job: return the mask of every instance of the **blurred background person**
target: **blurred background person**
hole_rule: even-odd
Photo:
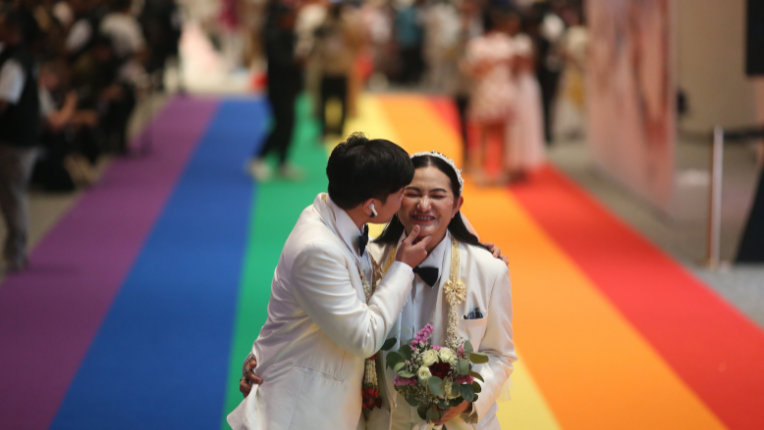
[[[369,81],[370,89],[379,89],[386,88],[389,76],[393,74],[394,67],[393,54],[391,47],[393,39],[393,27],[394,11],[387,0],[370,0],[363,3],[361,11],[361,25],[364,30],[373,69]]]
[[[508,133],[505,164],[512,181],[520,181],[525,180],[530,172],[542,165],[545,159],[545,147],[542,99],[540,87],[535,74],[535,58],[533,41],[527,34],[522,33],[513,37],[514,53],[514,59],[513,81],[516,93],[516,102],[515,116],[507,128]]]
[[[398,82],[408,85],[415,85],[419,83],[424,70],[423,47],[424,36],[423,21],[423,0],[397,0],[394,23],[395,37],[400,65],[397,78]]]
[[[463,66],[475,81],[470,99],[469,116],[478,127],[479,136],[478,140],[479,144],[470,155],[471,166],[467,166],[479,184],[500,183],[509,179],[505,166],[501,166],[499,175],[489,179],[485,174],[484,156],[488,148],[488,140],[498,142],[502,152],[509,146],[507,128],[515,115],[516,91],[512,76],[512,70],[514,58],[514,50],[511,35],[518,32],[520,26],[519,17],[505,8],[491,8],[485,15],[485,34],[468,42],[466,57]],[[503,153],[499,159],[503,160],[507,157]]]
[[[454,78],[455,69],[452,55],[458,41],[460,22],[458,11],[451,0],[435,0],[424,9],[424,56],[427,68],[425,80],[426,85],[429,89],[437,91],[447,91],[446,87]]]
[[[559,96],[554,110],[555,114],[554,134],[556,138],[562,138],[567,140],[583,138],[585,133],[585,73],[587,57],[587,50],[589,37],[587,28],[583,25],[580,7],[570,5],[564,10],[563,18],[567,24],[567,28],[561,42],[561,53],[565,64],[560,84]]]
[[[536,70],[537,78],[541,87],[543,107],[544,131],[547,144],[551,144],[553,140],[552,127],[553,120],[552,115],[552,108],[555,102],[560,78],[563,66],[563,62],[560,52],[560,43],[565,31],[565,24],[559,13],[565,5],[565,1],[555,0],[551,2],[538,2],[534,3],[532,12],[536,19],[531,21],[529,31],[536,43]]]
[[[348,115],[349,101],[349,89],[350,81],[362,43],[361,38],[353,22],[346,19],[343,13],[345,6],[341,3],[335,3],[330,6],[325,22],[316,31],[316,42],[314,54],[320,75],[320,90],[318,106],[318,117],[321,124],[322,136],[332,135],[343,136],[345,122]],[[327,124],[327,104],[333,100],[339,103],[341,111],[338,122],[332,124]]]
[[[136,104],[136,94],[137,88],[146,84],[147,77],[143,65],[148,55],[142,29],[137,19],[132,13],[133,0],[112,0],[110,4],[110,12],[104,16],[99,28],[99,34],[108,39],[113,49],[114,58],[118,66],[118,92],[109,105],[109,109],[104,119],[104,128],[107,133],[108,145],[114,149],[118,154],[127,154],[129,150],[127,143],[127,131],[128,123]]]
[[[471,77],[465,68],[459,66],[466,61],[468,41],[480,36],[483,32],[483,23],[481,7],[478,0],[462,0],[458,3],[459,27],[455,43],[449,61],[455,69],[454,80],[449,90],[458,112],[460,129],[463,147],[463,165],[467,166],[471,165],[469,158],[468,117],[468,106],[473,83]]]
[[[150,48],[146,64],[146,71],[160,90],[164,89],[164,75],[166,67],[171,60],[177,64],[179,57],[179,45],[182,32],[182,20],[181,9],[175,0],[144,0],[143,7],[139,16],[139,20],[145,41]],[[181,82],[180,88],[184,87]]]
[[[271,179],[273,172],[265,158],[273,152],[278,158],[278,174],[285,178],[296,180],[301,178],[301,172],[287,161],[295,124],[295,106],[297,98],[303,88],[303,58],[298,56],[296,52],[297,37],[295,31],[296,13],[295,8],[275,1],[269,9],[269,15],[266,19],[264,40],[267,63],[267,95],[273,118],[273,126],[263,146],[249,162],[249,173],[260,182]]]
[[[6,9],[0,12],[0,41],[2,48],[0,55],[0,206],[7,229],[3,252],[7,272],[15,272],[23,270],[28,264],[27,251],[29,212],[28,212],[27,189],[35,160],[41,127],[36,61],[26,39],[24,16],[19,11]]]

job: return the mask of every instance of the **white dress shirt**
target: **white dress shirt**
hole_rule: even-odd
[[[435,309],[438,296],[441,292],[440,286],[445,264],[446,249],[451,245],[450,235],[448,231],[443,239],[428,255],[418,267],[436,267],[439,271],[439,277],[435,284],[431,287],[415,274],[411,291],[400,317],[402,332],[397,336],[404,341],[410,339],[429,322]],[[417,409],[402,401],[399,407],[395,408],[392,417],[393,424],[392,428],[411,428],[411,424],[415,424],[422,421],[418,414]],[[387,395],[382,395],[386,402]],[[405,238],[405,233],[402,238]]]

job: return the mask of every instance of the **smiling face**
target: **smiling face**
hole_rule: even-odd
[[[415,225],[420,225],[420,232],[419,237],[431,236],[432,239],[428,247],[428,251],[435,247],[445,236],[449,224],[452,218],[458,213],[463,201],[462,197],[455,199],[448,176],[436,167],[431,165],[416,169],[413,181],[404,188],[402,201],[398,216],[408,234]]]

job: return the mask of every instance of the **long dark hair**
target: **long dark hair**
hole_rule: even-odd
[[[428,155],[422,155],[411,158],[415,169],[433,166],[445,174],[449,179],[451,189],[454,195],[455,201],[461,196],[460,184],[455,170],[447,162],[440,158]],[[453,237],[458,241],[466,244],[476,246],[487,250],[487,248],[478,242],[478,238],[469,231],[464,223],[460,212],[457,213],[448,224],[448,230]],[[405,229],[396,213],[389,222],[381,234],[375,241],[375,243],[386,244],[397,244]]]

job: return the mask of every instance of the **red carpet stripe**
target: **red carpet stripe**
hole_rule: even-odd
[[[717,415],[729,428],[743,430],[764,430],[764,333],[761,329],[699,281],[675,261],[607,211],[580,188],[550,166],[538,173],[528,185],[511,187],[510,191],[557,243],[660,354],[675,371]],[[445,122],[458,129],[454,107],[443,100],[432,100],[432,105]]]
[[[757,430],[764,428],[764,332],[655,246],[608,212],[576,185],[552,168],[546,168],[536,176],[530,185],[510,188],[513,194],[578,266],[593,280],[596,285],[711,409],[732,429]]]

